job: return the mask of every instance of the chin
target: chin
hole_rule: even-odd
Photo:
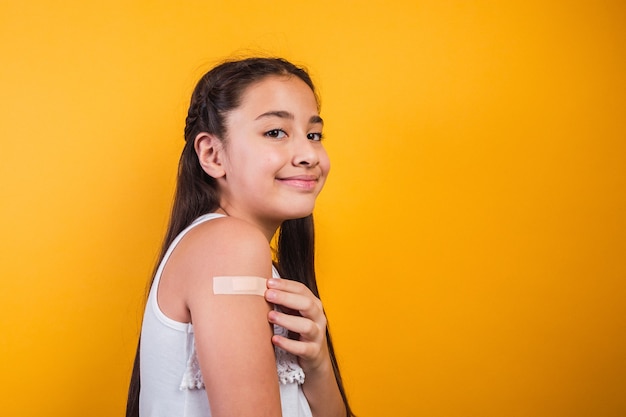
[[[294,214],[284,219],[287,220],[293,220],[297,219],[304,218],[312,214],[312,211],[306,211],[308,212],[303,212],[299,214]]]
[[[292,207],[292,211],[291,209],[288,213],[285,213],[284,219],[287,220],[292,220],[306,217],[312,214],[314,206],[310,206],[305,208],[299,209],[295,207]]]

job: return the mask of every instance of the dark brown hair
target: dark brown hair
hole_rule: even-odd
[[[193,92],[184,130],[185,144],[179,163],[177,183],[173,206],[169,224],[162,247],[157,267],[174,238],[201,215],[215,211],[219,206],[219,195],[215,179],[206,174],[200,165],[194,147],[194,141],[197,135],[202,132],[213,134],[222,140],[226,137],[225,118],[226,114],[239,106],[244,92],[249,86],[269,76],[296,76],[306,83],[315,94],[314,84],[306,71],[283,59],[277,58],[248,58],[240,60],[227,61],[213,68],[200,79]],[[304,218],[284,221],[280,228],[276,252],[277,266],[281,276],[304,283],[319,298],[314,265],[314,230],[312,214]],[[137,417],[139,413],[140,376],[139,371],[139,343],[138,345],[128,395],[126,417]],[[329,332],[327,331],[327,341],[332,365],[348,416],[354,416],[347,400]]]

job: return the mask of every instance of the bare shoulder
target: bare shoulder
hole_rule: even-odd
[[[211,273],[215,275],[226,275],[230,274],[247,275],[260,274],[264,276],[271,273],[271,253],[268,242],[260,230],[242,220],[230,217],[224,217],[205,222],[192,229],[179,244],[179,251],[189,267],[196,268],[201,272]]]
[[[246,243],[261,244],[265,247],[268,243],[261,231],[246,221],[232,217],[223,217],[202,223],[190,231],[190,236],[213,238],[218,238],[226,244],[241,244]]]
[[[202,223],[193,228],[181,241],[176,249],[175,258],[171,266],[176,273],[176,278],[183,287],[182,297],[188,310],[193,314],[193,310],[202,310],[208,307],[207,301],[214,298],[213,293],[213,278],[217,276],[255,276],[263,278],[271,278],[272,261],[269,243],[261,231],[243,220],[230,217],[224,217]]]
[[[160,307],[168,317],[181,322],[190,322],[193,308],[205,308],[207,300],[213,298],[212,288],[214,276],[242,275],[257,276],[265,278],[271,277],[271,253],[268,242],[262,233],[252,225],[236,218],[226,217],[207,221],[191,229],[178,244],[167,262],[159,285],[158,300]]]

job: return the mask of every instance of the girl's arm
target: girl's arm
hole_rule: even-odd
[[[193,323],[197,353],[213,417],[237,416],[244,417],[281,417],[281,411],[278,380],[273,346],[271,342],[272,330],[266,319],[271,307],[262,297],[254,295],[213,295],[213,276],[250,275],[248,276],[271,277],[271,255],[267,240],[258,230],[239,220],[225,217],[208,222],[189,232],[189,238],[178,245],[184,256],[179,265],[186,270],[184,296]]]
[[[346,417],[347,411],[341,396],[332,367],[326,341],[326,327],[327,323],[321,301],[311,293],[307,287],[301,283],[284,279],[269,279],[266,294],[266,300],[287,309],[292,310],[294,314],[281,313],[273,310],[269,312],[268,317],[270,322],[284,327],[290,331],[299,334],[299,339],[295,340],[275,335],[271,338],[274,344],[299,357],[299,362],[305,373],[305,382],[302,386],[314,417]]]

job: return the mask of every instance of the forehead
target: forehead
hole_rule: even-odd
[[[293,112],[306,112],[308,117],[313,113],[318,114],[318,105],[316,97],[310,87],[302,80],[296,76],[268,76],[259,81],[254,83],[246,88],[241,97],[240,105],[236,110],[250,111],[285,110]]]

